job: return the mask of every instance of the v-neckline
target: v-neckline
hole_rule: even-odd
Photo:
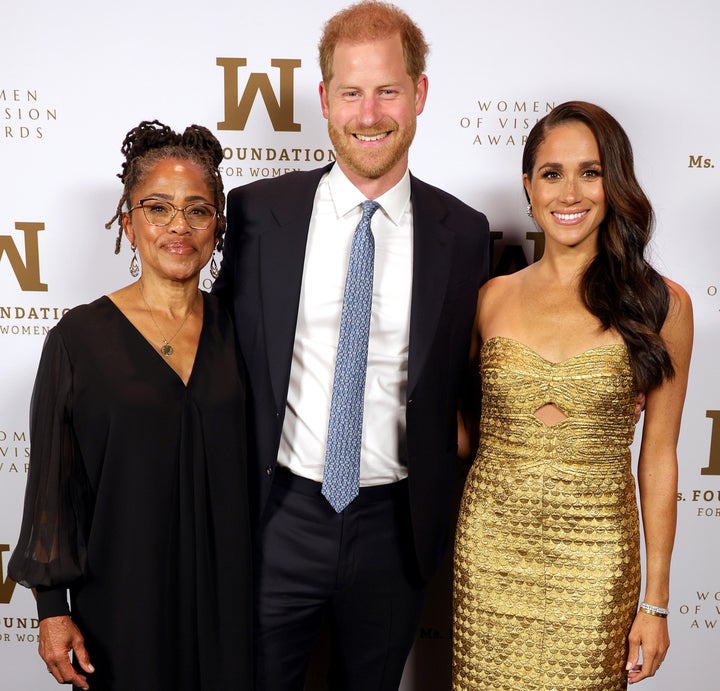
[[[170,372],[175,377],[185,390],[189,389],[194,377],[200,351],[204,338],[207,308],[206,297],[204,291],[199,291],[203,301],[203,311],[202,324],[198,344],[188,378],[187,384],[174,368],[168,363],[166,359],[140,331],[114,301],[108,295],[102,296],[117,312],[142,342],[149,348],[159,361],[163,363],[164,368]]]

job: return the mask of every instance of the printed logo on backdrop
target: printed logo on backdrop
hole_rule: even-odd
[[[9,476],[16,476],[24,478],[28,471],[28,467],[30,452],[28,432],[25,430],[20,431],[0,429],[0,479]]]
[[[529,132],[536,123],[556,106],[554,101],[517,98],[485,98],[477,99],[471,112],[460,117],[458,123],[461,130],[467,132],[466,143],[477,150],[500,149],[504,150],[508,147],[522,147],[526,142]],[[527,232],[513,231],[491,231],[492,265],[491,276],[505,275],[524,268],[541,258],[544,248],[544,236],[542,232],[535,230]]]
[[[680,488],[677,495],[678,509],[689,513],[690,516],[698,520],[707,519],[720,519],[720,410],[706,410],[705,415],[710,425],[710,438],[706,460],[699,470],[697,477],[689,489]],[[720,296],[718,286],[710,285],[706,291],[707,298],[715,301],[717,311],[720,311]],[[707,478],[704,483],[698,481],[703,478]]]
[[[4,257],[9,264],[21,289],[25,291],[48,291],[48,285],[40,280],[40,261],[38,235],[45,227],[43,223],[35,223],[15,222],[15,229],[23,232],[24,238],[24,259],[12,235],[0,235],[0,263]]]
[[[709,589],[696,590],[685,597],[683,601],[679,606],[677,611],[684,626],[691,631],[700,631],[717,635],[720,631],[720,592],[713,588]]]
[[[295,71],[302,68],[301,59],[270,59],[269,71],[249,71],[247,58],[218,57],[215,62],[223,71],[224,107],[224,119],[217,123],[218,130],[228,132],[244,132],[251,114],[266,117],[274,132],[283,134],[282,143],[275,146],[249,141],[241,137],[223,137],[223,150],[226,164],[220,169],[225,178],[262,178],[275,177],[291,171],[312,169],[335,160],[334,150],[324,147],[312,146],[302,139],[302,124],[295,119]],[[288,147],[286,133],[296,134],[299,139],[297,146]],[[273,85],[273,81],[278,84],[277,90]]]
[[[511,243],[506,240],[504,231],[490,231],[492,266],[491,276],[507,275],[524,268],[540,259],[544,251],[545,237],[542,231],[535,230],[524,233],[525,238],[530,247],[529,256],[522,245],[517,244],[518,234],[511,234]]]
[[[720,410],[706,410],[706,416],[711,422],[711,431],[707,465],[701,467],[698,475],[716,479],[712,486],[700,487],[698,482],[688,490],[684,489],[678,492],[677,499],[680,508],[686,511],[690,511],[690,515],[699,519],[707,519],[711,518],[720,519]]]
[[[479,150],[512,147],[522,147],[526,142],[529,132],[538,121],[555,107],[556,103],[543,100],[502,98],[498,99],[487,98],[476,100],[474,107],[466,114],[459,118],[459,127],[467,133],[467,142]]]
[[[0,85],[0,108],[2,113],[0,117],[3,121],[2,127],[0,131],[0,140],[25,141],[44,139],[48,129],[57,121],[57,109],[44,103],[41,95],[36,89],[6,88]]]
[[[24,597],[27,604],[27,614],[16,616],[0,616],[0,643],[27,643],[38,644],[38,637],[39,621],[36,615],[33,597],[35,592],[19,586],[7,576],[3,565],[6,555],[9,559],[10,544],[0,544],[0,608],[9,604],[14,597],[19,598]]]
[[[689,158],[688,168],[694,169],[707,170],[711,170],[715,168],[715,166],[711,158],[701,154],[693,155],[692,153]]]
[[[0,336],[44,336],[68,309],[54,306],[22,306],[9,301],[14,292],[8,289],[13,280],[21,292],[48,292],[48,284],[41,279],[40,245],[37,233],[46,229],[43,222],[16,222],[14,226],[16,231],[21,231],[22,235],[0,234],[0,279],[3,285],[2,298],[0,298]]]

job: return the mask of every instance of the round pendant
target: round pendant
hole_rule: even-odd
[[[173,353],[173,349],[171,345],[167,343],[164,343],[161,347],[161,352],[165,357],[169,356]]]

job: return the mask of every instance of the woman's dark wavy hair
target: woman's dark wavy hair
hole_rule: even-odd
[[[668,312],[670,299],[669,290],[663,278],[645,259],[645,251],[652,233],[654,218],[652,207],[636,178],[632,148],[626,133],[614,117],[597,105],[580,101],[570,101],[557,106],[534,126],[529,135],[523,152],[522,171],[531,180],[536,161],[537,151],[551,129],[568,122],[584,123],[595,136],[600,154],[603,184],[608,210],[599,228],[598,253],[586,269],[581,280],[581,294],[585,305],[600,321],[604,329],[614,328],[621,334],[629,350],[635,384],[638,390],[647,392],[675,374],[669,354],[659,333]]]
[[[125,158],[121,171],[118,175],[124,186],[115,214],[105,226],[109,230],[116,218],[120,227],[116,240],[115,253],[119,254],[123,231],[121,222],[124,203],[130,208],[132,191],[143,181],[150,168],[159,161],[172,158],[193,162],[202,168],[213,195],[213,203],[217,209],[216,239],[218,250],[222,250],[226,221],[224,212],[225,198],[222,178],[218,168],[223,159],[222,147],[216,137],[205,127],[192,124],[181,134],[156,120],[144,121],[128,132],[122,144],[121,151]]]

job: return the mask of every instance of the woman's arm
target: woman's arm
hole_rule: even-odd
[[[71,650],[85,672],[93,672],[82,635],[70,617],[67,602],[67,586],[83,574],[86,548],[81,517],[86,513],[82,504],[87,495],[82,490],[86,484],[84,469],[74,447],[72,428],[72,366],[57,326],[49,334],[44,346],[32,396],[30,422],[31,453],[22,524],[18,542],[9,563],[9,574],[17,583],[37,589],[38,616],[40,620],[38,651],[49,671],[59,683],[71,683],[83,689],[89,688],[86,677],[75,670],[69,656]]]
[[[675,369],[675,375],[647,394],[644,425],[638,467],[638,481],[644,532],[647,569],[643,602],[656,607],[667,608],[669,597],[670,562],[676,527],[678,462],[677,449],[683,406],[686,392],[693,337],[693,321],[691,300],[684,289],[671,281],[667,281],[670,292],[670,308],[661,333]],[[666,618],[649,614],[641,610],[637,615],[629,636],[629,653],[627,666],[630,684],[654,675],[665,656],[670,643]],[[638,663],[642,648],[642,664]]]

